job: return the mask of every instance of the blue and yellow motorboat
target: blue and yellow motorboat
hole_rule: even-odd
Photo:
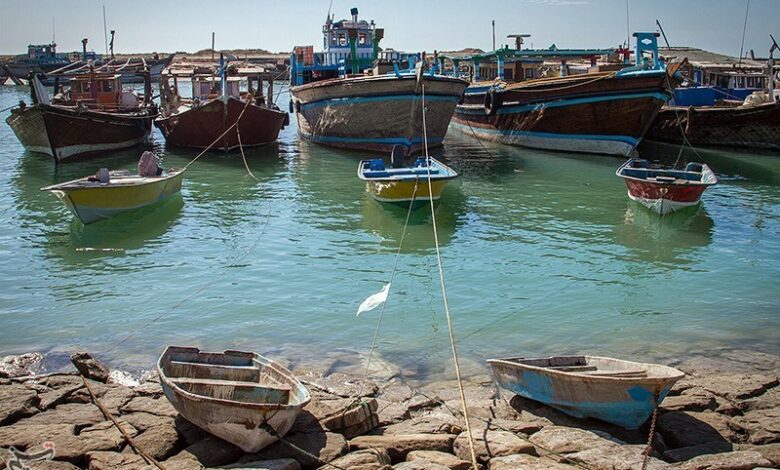
[[[392,203],[407,207],[411,204],[414,210],[431,201],[437,201],[448,182],[458,176],[457,172],[448,166],[432,157],[418,157],[412,167],[404,166],[403,157],[399,152],[394,151],[391,158],[392,162],[391,167],[387,168],[383,159],[364,160],[360,162],[357,173],[359,178],[366,182],[367,190],[375,200],[387,203]],[[430,187],[428,180],[430,176]]]

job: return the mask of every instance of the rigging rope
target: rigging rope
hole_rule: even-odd
[[[461,376],[456,344],[448,301],[440,251],[434,205],[431,175],[430,168],[430,156],[428,152],[425,100],[425,84],[421,84],[422,106],[423,141],[427,166],[427,182],[428,186],[434,238],[440,283],[442,292],[450,342],[456,375],[466,428],[473,469],[478,470],[479,467],[477,461],[474,441],[469,418],[466,399]]]

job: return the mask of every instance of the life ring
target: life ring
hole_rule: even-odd
[[[488,116],[491,116],[495,114],[498,108],[500,108],[502,104],[502,99],[500,95],[497,95],[494,89],[490,89],[486,94],[484,103],[485,111]]]

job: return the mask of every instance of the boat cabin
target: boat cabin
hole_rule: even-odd
[[[70,79],[70,97],[71,101],[105,105],[116,105],[120,102],[120,98],[122,94],[121,74],[88,74],[83,76],[75,76]]]
[[[218,98],[222,96],[222,80],[220,77],[208,76],[196,76],[192,78],[192,97],[203,101]],[[232,77],[227,77],[227,96],[240,99],[241,95],[240,90],[241,77],[234,76]]]

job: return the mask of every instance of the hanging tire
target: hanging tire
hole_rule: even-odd
[[[484,105],[486,114],[489,116],[495,115],[497,109],[501,107],[501,102],[502,100],[501,95],[496,93],[495,90],[491,89],[486,93]]]

